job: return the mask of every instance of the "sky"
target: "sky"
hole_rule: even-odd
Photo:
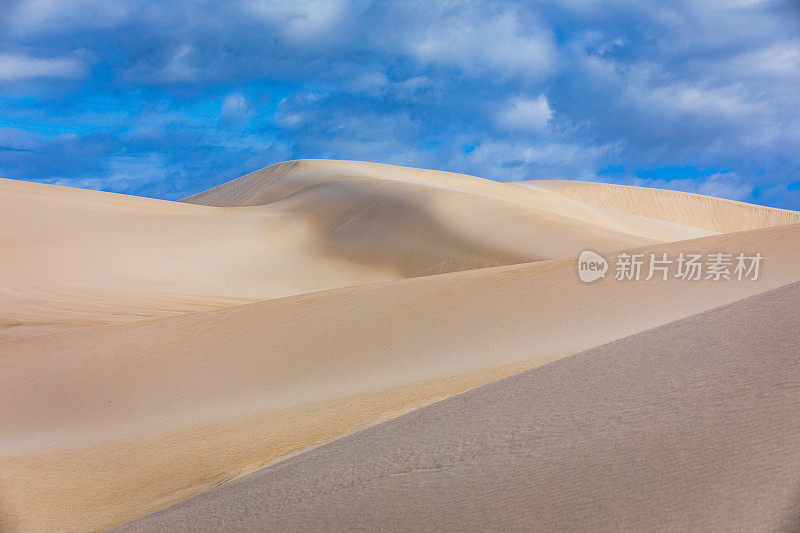
[[[0,177],[172,199],[181,198],[277,162],[301,157],[363,160],[466,173],[496,180],[575,179],[675,189],[800,210],[800,1],[719,0],[659,2],[647,0],[472,1],[258,0],[137,2],[133,0],[0,0]]]

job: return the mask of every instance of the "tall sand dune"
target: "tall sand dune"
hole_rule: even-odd
[[[800,227],[787,211],[776,226],[775,210],[709,198],[702,200],[733,220],[736,233],[685,215],[674,197],[651,213],[607,203],[607,190],[596,187],[598,198],[571,199],[550,181],[540,186],[499,183],[464,175],[358,162],[294,161],[268,167],[178,203],[0,179],[1,249],[15,250],[0,269],[0,528],[12,530],[102,530],[161,509],[253,471],[273,461],[469,389],[581,351],[800,280]],[[615,281],[612,274],[590,285],[578,281],[575,256],[586,248],[613,256],[619,249],[647,253],[761,253],[764,257],[758,281]],[[662,191],[643,190],[645,196],[670,195]]]
[[[798,362],[800,284],[796,283],[718,309],[655,328],[451,398],[294,457],[119,529],[123,531],[352,531],[356,530],[425,531],[664,531],[796,531],[800,525],[798,499],[800,472],[800,366]]]

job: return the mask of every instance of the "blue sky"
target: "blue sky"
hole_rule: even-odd
[[[580,179],[672,188],[800,210],[800,3],[793,1],[723,0],[659,2],[647,1],[427,1],[259,0],[142,2],[109,0],[2,0],[0,7],[0,176],[171,199],[183,197],[278,161],[297,158],[357,159],[462,172],[503,181],[543,178]]]

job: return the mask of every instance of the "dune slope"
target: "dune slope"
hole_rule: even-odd
[[[797,358],[800,284],[795,284],[626,338],[448,399],[289,459],[129,525],[118,531],[279,530],[349,531],[358,530],[610,530],[796,530],[798,523],[797,491],[800,480],[800,366]]]
[[[654,250],[768,250],[759,281],[684,281],[618,282],[612,278],[587,286],[576,279],[574,259],[468,271],[317,292],[207,312],[37,336],[0,344],[0,372],[4,380],[0,395],[4,431],[0,441],[2,500],[9,521],[37,529],[57,527],[80,530],[111,526],[165,506],[257,468],[279,456],[336,437],[432,401],[581,350],[800,279],[794,266],[800,262],[800,226],[787,226],[655,246]]]

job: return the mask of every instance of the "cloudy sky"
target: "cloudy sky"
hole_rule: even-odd
[[[138,2],[127,0],[0,0],[0,176],[176,199],[279,161],[297,158],[356,159],[462,172],[503,181],[543,178],[583,179],[679,189],[800,210],[800,3],[796,1],[721,0],[658,2],[645,0],[595,1],[429,1],[259,0]]]

